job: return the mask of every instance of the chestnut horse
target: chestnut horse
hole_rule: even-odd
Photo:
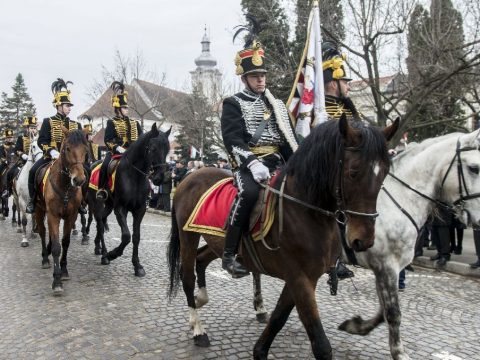
[[[343,116],[339,121],[331,121],[316,127],[300,146],[280,174],[280,179],[285,179],[284,188],[280,196],[284,197],[282,214],[277,209],[272,229],[265,238],[270,247],[278,247],[278,251],[271,251],[258,242],[253,244],[264,270],[258,268],[247,253],[244,241],[240,246],[244,265],[252,271],[258,271],[284,280],[285,284],[281,295],[265,329],[254,347],[254,359],[267,359],[269,349],[276,335],[284,326],[292,309],[296,306],[300,318],[309,336],[314,356],[318,359],[332,359],[332,348],[322,326],[315,298],[315,290],[318,280],[335,262],[341,251],[339,227],[337,221],[346,223],[345,237],[348,245],[356,251],[364,251],[373,246],[375,235],[376,200],[382,183],[389,170],[390,163],[386,143],[394,134],[398,126],[398,121],[382,131],[356,123],[352,127]],[[168,252],[170,271],[169,297],[175,296],[181,278],[189,309],[195,344],[199,346],[209,346],[209,340],[197,313],[194,294],[195,284],[195,264],[200,234],[182,230],[185,224],[203,193],[215,183],[228,175],[223,170],[209,168],[195,172],[184,179],[177,189],[173,202],[171,237]],[[206,234],[202,234],[211,250],[221,257],[224,238]],[[282,231],[279,230],[279,222],[283,222]]]
[[[63,127],[64,139],[60,151],[60,155],[50,167],[44,186],[43,192],[39,191],[36,199],[35,218],[42,243],[42,268],[50,268],[50,263],[48,257],[51,252],[54,264],[52,289],[55,296],[63,293],[62,280],[68,280],[69,276],[67,268],[67,254],[70,241],[71,231],[75,223],[82,198],[81,187],[87,179],[83,166],[88,149],[87,141],[84,132],[80,130],[69,131]],[[39,186],[46,168],[42,168],[37,174],[35,185]],[[64,219],[62,244],[59,240],[60,219]],[[47,217],[49,240],[48,247],[45,240],[46,230],[44,222],[45,216]]]

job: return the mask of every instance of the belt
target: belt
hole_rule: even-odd
[[[250,151],[254,154],[257,155],[266,156],[274,153],[278,153],[279,151],[279,146],[258,146],[254,147],[250,147]]]

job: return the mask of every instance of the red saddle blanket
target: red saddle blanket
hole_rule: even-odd
[[[89,186],[89,188],[91,188],[95,190],[98,190],[99,179],[100,173],[100,169],[102,165],[102,163],[100,163],[95,166],[90,175]],[[114,192],[115,178],[116,172],[116,168],[115,168],[112,174],[108,176],[108,180],[107,183],[109,188],[112,193]],[[113,155],[112,160],[118,159],[122,156],[120,155]]]
[[[203,194],[190,216],[183,229],[185,231],[190,231],[219,236],[225,236],[226,231],[225,229],[232,204],[237,193],[237,189],[233,184],[233,178],[229,177],[219,181],[211,187]],[[258,201],[265,202],[261,212],[259,211],[250,219],[250,230],[254,240],[259,240],[267,235],[273,223],[275,207],[274,201],[275,197],[269,192],[265,201],[262,190]]]

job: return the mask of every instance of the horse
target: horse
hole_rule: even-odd
[[[390,351],[393,359],[398,360],[410,359],[402,343],[400,332],[401,314],[398,297],[398,273],[413,260],[416,241],[419,229],[426,221],[434,206],[449,206],[464,223],[479,224],[480,216],[480,190],[479,171],[480,167],[479,130],[468,134],[456,133],[426,140],[409,148],[392,159],[391,171],[385,180],[383,188],[378,199],[377,206],[379,213],[376,224],[376,233],[374,246],[362,253],[355,254],[359,265],[374,270],[378,298],[380,306],[375,316],[365,320],[357,316],[343,322],[338,328],[353,334],[366,335],[384,321],[388,324]]]
[[[264,331],[254,346],[253,354],[255,359],[267,359],[269,348],[276,335],[285,324],[292,309],[296,306],[300,318],[309,336],[313,353],[316,359],[332,359],[332,348],[322,326],[315,298],[315,290],[318,279],[334,264],[340,252],[340,234],[337,222],[346,223],[345,237],[349,246],[357,251],[364,251],[373,245],[377,195],[390,164],[386,143],[394,134],[398,126],[399,120],[382,131],[356,123],[352,127],[344,116],[338,121],[329,121],[315,128],[310,135],[300,145],[279,175],[283,190],[275,190],[283,200],[282,211],[276,210],[272,229],[264,239],[270,249],[258,242],[252,244],[264,270],[259,268],[247,252],[244,240],[240,246],[244,265],[252,271],[258,271],[285,280],[285,285],[275,308]],[[181,279],[188,304],[194,343],[198,346],[209,346],[210,341],[197,313],[194,294],[195,286],[195,263],[200,234],[183,230],[185,224],[200,198],[212,185],[228,176],[223,170],[207,168],[196,171],[184,179],[177,188],[173,201],[171,234],[167,253],[170,275],[169,296],[171,300],[176,293]],[[223,250],[223,238],[205,233],[203,236],[211,250],[220,256]],[[283,223],[281,232],[278,223]]]
[[[7,173],[16,163],[18,159],[17,155],[13,153],[7,153],[7,166],[0,175],[0,193],[1,203],[0,220],[6,220],[9,214],[8,200],[8,196],[2,196],[8,189]],[[15,217],[15,213],[14,211],[13,217]]]
[[[43,181],[43,191],[39,191],[36,199],[35,218],[42,244],[42,268],[50,268],[49,254],[52,254],[54,264],[52,289],[54,295],[61,295],[63,291],[62,280],[70,280],[67,265],[67,255],[70,242],[71,231],[75,223],[82,198],[81,187],[87,178],[83,165],[87,152],[87,142],[85,134],[82,130],[69,131],[62,126],[64,137],[60,150],[60,156],[48,166],[38,171],[36,178],[36,186],[40,187]],[[61,245],[59,239],[59,225],[63,218],[63,236]],[[47,216],[49,239],[48,247],[45,240],[46,230],[44,222]]]
[[[95,254],[102,255],[101,263],[106,266],[113,260],[122,255],[125,248],[132,238],[133,246],[132,262],[134,269],[135,276],[143,277],[146,273],[138,258],[138,250],[140,239],[140,225],[146,211],[146,204],[150,189],[149,176],[157,186],[163,179],[163,174],[168,168],[166,158],[170,149],[168,139],[171,129],[166,132],[159,131],[155,123],[149,132],[142,135],[138,140],[131,144],[121,158],[116,169],[114,192],[110,193],[105,203],[95,199],[96,191],[90,187],[87,197],[89,208],[93,213],[96,223]],[[105,245],[104,236],[105,225],[108,217],[113,210],[122,233],[119,246],[108,252]],[[128,212],[132,212],[133,220],[133,235],[131,236],[126,219]]]
[[[25,209],[29,198],[28,187],[28,173],[33,165],[44,153],[38,145],[35,137],[31,137],[31,143],[27,161],[26,162],[21,169],[18,175],[13,179],[13,198],[15,206],[20,211],[19,222],[21,217],[21,222],[17,229],[17,233],[22,233],[21,247],[25,247],[29,246],[29,240],[28,242],[26,227],[28,222],[28,218]],[[32,231],[30,235],[31,239],[34,235],[33,229],[34,227],[34,221],[32,221]],[[31,216],[32,220],[33,216]]]

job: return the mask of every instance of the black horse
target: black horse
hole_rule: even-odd
[[[149,176],[154,184],[158,185],[162,182],[164,172],[168,167],[166,160],[169,150],[169,143],[168,139],[171,129],[164,133],[158,130],[154,123],[151,130],[140,137],[137,141],[133,143],[123,155],[117,167],[114,186],[114,192],[110,194],[105,202],[95,200],[96,191],[90,188],[88,192],[88,199],[89,209],[95,217],[97,228],[97,233],[95,239],[95,253],[102,256],[102,264],[107,265],[113,260],[122,255],[125,248],[132,238],[133,244],[132,262],[135,270],[135,275],[141,277],[145,276],[145,272],[138,258],[138,248],[140,240],[140,225],[146,211],[146,205],[150,189]],[[108,253],[104,241],[104,235],[106,220],[113,209],[122,233],[120,245]],[[132,213],[133,219],[133,234],[132,237],[126,220],[128,211]]]

